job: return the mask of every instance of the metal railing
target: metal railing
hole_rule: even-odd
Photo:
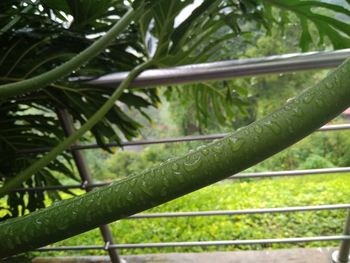
[[[335,236],[321,236],[313,237],[291,238],[262,239],[250,240],[235,240],[213,241],[204,241],[182,242],[173,242],[151,243],[129,244],[119,244],[111,245],[108,247],[124,249],[147,248],[154,248],[177,247],[182,247],[205,246],[221,246],[244,245],[256,245],[263,244],[286,243],[318,242],[341,241],[350,241],[350,235],[339,235]],[[73,246],[51,247],[46,247],[38,249],[37,251],[47,251],[82,250],[98,250],[105,249],[105,246],[97,245],[92,245],[88,246]]]
[[[343,50],[324,52],[314,52],[279,55],[262,58],[244,59],[232,60],[217,62],[197,64],[164,69],[160,69],[146,70],[132,82],[131,86],[144,87],[149,87],[157,85],[179,84],[210,80],[219,80],[237,77],[274,73],[280,73],[313,69],[318,69],[334,67],[338,65],[350,56],[350,49],[343,49]],[[122,72],[105,75],[97,79],[87,81],[90,84],[114,88],[127,76],[128,72]],[[72,80],[84,80],[84,78],[76,78]]]
[[[292,54],[265,58],[208,63],[167,69],[146,71],[134,81],[133,85],[145,87],[155,85],[174,84],[192,82],[202,80],[213,80],[252,75],[272,73],[278,73],[291,71],[333,67],[339,65],[345,58],[350,56],[350,49],[332,52],[315,52],[303,54]],[[120,262],[115,249],[151,248],[176,247],[207,246],[248,245],[279,243],[290,243],[313,242],[341,241],[340,250],[333,255],[333,262],[343,263],[348,262],[350,246],[350,212],[342,235],[305,237],[247,240],[223,240],[217,241],[173,242],[130,244],[114,244],[107,226],[101,232],[105,241],[105,245],[79,246],[45,247],[36,251],[42,251],[87,250],[104,250],[108,252],[112,262]],[[131,216],[125,220],[179,217],[216,216],[228,216],[250,214],[305,212],[340,209],[350,209],[350,204],[330,204],[326,205],[288,207],[238,210],[183,212],[153,213],[143,213]],[[70,147],[82,179],[82,184],[62,186],[54,186],[16,189],[16,191],[41,191],[75,189],[89,190],[95,187],[107,185],[109,183],[93,183],[88,171],[80,150],[100,148],[97,144],[81,145],[77,144]],[[256,173],[243,173],[230,177],[229,179],[264,178],[290,176],[298,176],[322,174],[345,173],[350,172],[350,166],[340,168],[314,169],[305,170],[264,172]],[[129,146],[207,140],[211,140],[223,137],[227,134],[216,134],[212,135],[204,135],[126,142],[119,144],[107,144],[108,147],[120,146],[124,147]],[[89,84],[115,87],[128,73],[118,73],[88,81]],[[350,129],[350,123],[341,125],[329,125],[322,127],[319,131],[334,131]],[[71,124],[67,123],[68,116],[61,112],[61,121],[67,135],[72,132]],[[21,153],[30,153],[48,151],[49,148],[23,149]]]
[[[279,177],[285,177],[285,176],[289,177],[311,175],[327,174],[342,173],[350,173],[350,167],[339,167],[337,168],[310,169],[304,170],[300,170],[278,171],[260,172],[252,173],[240,173],[233,176],[227,178],[226,180],[230,180],[247,179],[256,178]],[[86,180],[82,184],[68,185],[47,186],[43,187],[19,188],[13,190],[18,192],[31,191],[44,191],[61,190],[76,189],[80,189],[84,190],[88,188],[92,188],[104,186],[111,184],[107,182],[93,183],[89,184]]]
[[[135,146],[150,145],[156,144],[173,143],[183,142],[200,141],[206,141],[210,140],[219,139],[229,135],[229,133],[220,133],[222,134],[200,135],[189,136],[166,138],[145,140],[125,141],[118,143],[112,143],[104,144],[103,147],[109,147],[107,148],[116,147],[121,147],[123,148]],[[324,126],[316,131],[328,131],[345,130],[350,129],[350,124],[337,124],[335,125],[328,125]],[[68,149],[72,151],[79,150],[84,150],[102,148],[102,145],[94,144],[80,144],[78,145],[73,145]],[[37,148],[18,149],[17,153],[22,153],[24,154],[29,153],[46,152],[52,149],[49,147],[39,147]]]

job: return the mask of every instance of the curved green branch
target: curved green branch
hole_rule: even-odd
[[[96,56],[106,48],[122,31],[126,29],[129,24],[134,20],[138,18],[142,13],[143,8],[141,7],[135,10],[131,8],[108,32],[102,37],[86,49],[74,57],[72,59],[53,69],[40,75],[19,82],[13,83],[0,85],[0,98],[3,99],[26,92],[37,90],[43,88],[49,84],[69,74],[74,70],[83,65]]]
[[[194,151],[182,157],[170,160],[152,169],[75,198],[60,202],[50,207],[30,214],[26,216],[6,221],[0,224],[0,255],[4,257],[53,243],[110,222],[132,215],[186,194],[235,174],[263,160],[289,146],[306,136],[338,115],[350,105],[350,60],[348,60],[321,82],[301,94],[270,115],[240,130],[225,138],[201,147]]]
[[[140,72],[149,67],[153,62],[149,61],[138,66],[131,71],[130,72],[127,77],[119,86],[101,108],[78,130],[73,134],[67,138],[48,153],[42,158],[37,161],[20,173],[10,181],[6,182],[2,188],[0,188],[0,198],[6,195],[13,189],[18,186],[23,182],[27,180],[35,173],[47,165],[72,144],[76,141],[85,133],[91,129],[113,106],[116,100],[121,96],[123,92]]]

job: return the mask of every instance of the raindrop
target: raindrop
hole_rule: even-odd
[[[169,158],[167,159],[162,163],[163,165],[168,163],[172,161],[172,158]]]
[[[303,100],[304,103],[308,104],[313,100],[314,96],[314,94],[310,92],[309,92],[305,94]]]
[[[180,167],[178,163],[174,162],[172,165],[171,169],[172,167],[172,171],[173,169],[175,171],[179,169]]]
[[[334,89],[334,85],[331,84],[333,83],[327,82],[326,81],[325,87],[328,89],[330,93],[334,95],[336,92],[335,87]]]
[[[285,110],[287,111],[291,111],[293,108],[290,104],[286,104],[284,107]]]
[[[137,181],[136,179],[133,179],[129,180],[129,186],[134,187]]]
[[[292,102],[295,98],[296,97],[290,97],[292,98],[288,98],[286,101],[286,103],[288,103]]]
[[[70,221],[69,217],[63,217],[61,218],[59,219],[61,220],[57,220],[56,225],[56,226],[59,230],[63,230],[67,228],[68,226],[68,222]],[[91,217],[90,220],[91,222]]]
[[[257,124],[254,128],[255,131],[259,134],[261,134],[263,131],[263,127],[262,127],[258,125]]]
[[[174,175],[176,175],[176,178],[182,183],[186,182],[185,181],[184,175],[179,171],[174,171]]]
[[[293,124],[295,123],[290,119],[289,118],[287,119],[286,120],[288,124],[288,131],[291,133],[289,134],[293,134],[295,132]]]
[[[219,153],[223,153],[224,151],[224,147],[223,142],[225,141],[220,140],[222,141],[217,141],[213,146],[213,148],[212,148],[214,152]]]
[[[197,147],[196,150],[196,151],[200,151],[207,146],[204,145],[201,145]]]
[[[134,201],[135,197],[135,194],[133,192],[129,191],[126,197],[127,200],[131,202]]]
[[[197,169],[201,166],[201,157],[198,155],[191,154],[187,156],[185,161],[184,164],[184,169],[189,172],[193,171]]]
[[[246,136],[249,136],[251,132],[249,128],[245,129],[243,130],[245,131],[243,131]]]
[[[277,122],[273,121],[267,121],[266,124],[267,127],[271,129],[271,130],[274,134],[279,135],[281,132],[281,128]]]
[[[174,162],[171,167],[171,168],[173,172],[173,173],[177,179],[178,180],[182,183],[185,181],[184,177],[181,171],[180,172],[180,167],[179,163],[175,162]]]
[[[348,72],[347,68],[343,66],[340,70],[340,72],[346,74]]]
[[[325,87],[328,89],[332,89],[333,87],[333,86],[330,82],[326,82]]]
[[[201,145],[203,146],[200,146],[196,149],[198,150],[205,156],[207,156],[210,152],[207,146]]]
[[[316,105],[320,108],[324,107],[325,103],[322,99],[318,98],[317,100],[316,98]]]
[[[112,203],[106,202],[104,212],[110,213],[111,212],[115,209],[114,208],[112,204],[114,204],[114,202]]]
[[[240,150],[243,144],[244,144],[244,140],[241,138],[233,136],[229,137],[229,143],[231,150],[235,152],[236,151]]]
[[[293,115],[297,117],[303,117],[304,114],[303,111],[297,108],[294,108],[293,111]]]
[[[167,176],[165,175],[164,175],[161,177],[162,179],[163,186],[164,185],[168,187],[171,185]]]
[[[143,180],[141,184],[141,188],[144,193],[151,197],[153,197],[154,193],[152,189],[152,186],[149,185],[146,180]]]
[[[338,85],[340,81],[339,77],[338,76],[334,76],[334,77],[333,81],[335,85]]]
[[[52,204],[52,206],[56,207],[55,206],[59,205],[60,202],[56,200],[56,202],[55,200]]]

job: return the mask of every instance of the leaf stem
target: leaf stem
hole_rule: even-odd
[[[38,76],[33,77],[19,82],[7,84],[0,85],[0,98],[2,99],[19,94],[26,92],[34,91],[43,88],[48,85],[60,78],[64,77],[69,74],[74,70],[83,65],[96,56],[105,49],[107,45],[115,39],[131,22],[139,17],[142,13],[143,8],[139,7],[138,9],[131,9],[109,30],[106,34],[83,51],[74,57],[70,60],[55,68]]]

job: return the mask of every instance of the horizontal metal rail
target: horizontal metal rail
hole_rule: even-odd
[[[131,87],[148,87],[152,86],[189,83],[199,81],[219,80],[245,76],[255,76],[260,74],[279,73],[312,69],[317,69],[328,68],[337,66],[350,56],[350,49],[322,52],[315,52],[291,54],[280,55],[261,58],[232,60],[217,62],[197,64],[176,67],[163,69],[158,69],[148,70],[144,72],[132,82]],[[120,72],[106,75],[96,79],[87,81],[88,84],[114,88],[126,78],[129,72]],[[73,81],[88,80],[85,76],[71,79]]]
[[[223,210],[209,211],[187,212],[179,212],[157,213],[147,213],[138,214],[128,217],[128,219],[163,218],[181,217],[214,216],[219,216],[240,215],[255,214],[278,213],[301,212],[315,211],[330,210],[345,209],[350,208],[350,204],[336,204],[334,205],[329,205],[307,206],[290,207],[270,208],[256,209],[234,210]]]
[[[266,172],[250,173],[245,173],[234,175],[228,178],[229,179],[239,179],[256,178],[273,177],[294,176],[314,175],[319,174],[345,173],[350,172],[350,167],[340,167],[336,168],[331,168],[313,169],[301,170],[279,171]]]
[[[334,236],[321,236],[313,237],[291,238],[262,239],[250,240],[235,240],[213,241],[199,241],[177,242],[148,243],[130,244],[114,244],[109,246],[109,248],[127,249],[144,248],[153,248],[176,247],[181,247],[204,246],[217,246],[240,245],[251,245],[266,244],[285,243],[320,242],[324,242],[346,240],[350,240],[350,235],[336,235]],[[105,250],[107,246],[95,245],[88,246],[73,246],[51,247],[45,247],[37,249],[36,251],[42,251],[40,252],[51,251],[56,251],[79,250]]]
[[[146,140],[130,141],[130,142],[126,141],[119,144],[117,143],[113,143],[105,144],[104,147],[124,147],[146,145],[158,144],[169,143],[185,142],[196,141],[201,141],[219,139],[225,137],[230,133],[220,133],[222,134],[202,135],[188,136],[169,138],[156,139]],[[350,129],[350,124],[339,124],[335,125],[326,125],[315,131],[323,132],[328,131],[332,131],[345,130]],[[43,147],[39,148],[35,148],[18,150],[17,153],[21,153],[26,154],[31,153],[46,152],[52,149],[50,148],[51,147]],[[83,145],[79,145],[71,146],[69,150],[83,150],[101,148],[101,146],[97,144],[87,144]]]
[[[342,173],[346,173],[350,172],[350,167],[339,167],[337,168],[331,168],[313,169],[301,170],[279,171],[260,172],[252,173],[240,173],[232,176],[226,179],[233,180],[240,179],[259,178],[276,177],[291,176],[289,177],[297,176],[312,175],[323,174]],[[98,187],[105,186],[109,184],[108,182],[103,182],[101,183],[86,184],[68,185],[47,186],[43,187],[21,188],[17,188],[13,190],[18,192],[29,191],[63,190],[76,189],[82,189]]]

